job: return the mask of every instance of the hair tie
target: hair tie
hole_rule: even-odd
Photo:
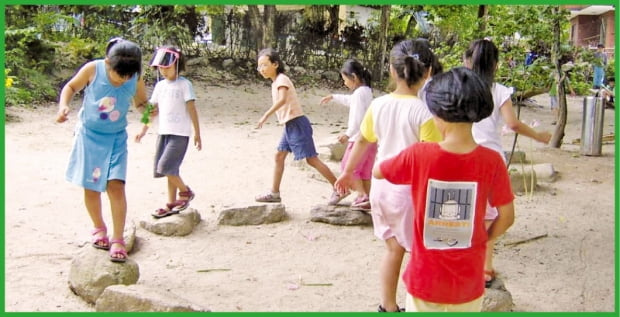
[[[416,52],[416,54],[411,54],[407,56],[409,56],[417,60],[419,60],[419,56]]]

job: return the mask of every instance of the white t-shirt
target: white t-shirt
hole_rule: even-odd
[[[344,105],[350,107],[348,118],[348,125],[345,133],[349,138],[349,142],[354,142],[359,138],[360,132],[360,125],[365,114],[373,99],[373,96],[371,88],[367,86],[361,86],[356,88],[351,95],[339,94],[332,94],[334,101]]]
[[[480,121],[473,124],[472,132],[476,143],[497,151],[504,160],[505,162],[505,156],[502,145],[500,131],[503,121],[501,114],[501,108],[504,103],[509,100],[513,92],[513,88],[511,86],[510,88],[498,83],[494,83],[491,90],[493,98],[494,106],[492,114],[488,117]]]
[[[184,77],[180,77],[174,81],[164,79],[158,82],[155,87],[152,95],[149,101],[154,104],[158,104],[159,130],[159,135],[168,135],[191,136],[192,124],[186,104],[188,101],[196,99],[191,82]]]
[[[426,104],[418,96],[402,95],[392,93],[374,99],[371,104],[364,118],[360,127],[361,134],[367,140],[371,142],[378,142],[378,150],[376,158],[376,164],[386,159],[394,156],[404,149],[416,142],[423,141],[437,142],[441,140],[441,134],[435,126],[433,118]]]

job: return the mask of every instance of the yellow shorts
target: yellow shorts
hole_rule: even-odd
[[[422,300],[414,297],[408,293],[406,297],[405,306],[406,312],[480,312],[482,307],[483,297],[485,296],[482,296],[472,301],[460,304],[447,304],[435,303]]]

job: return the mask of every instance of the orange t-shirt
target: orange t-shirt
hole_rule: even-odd
[[[272,84],[272,100],[275,102],[278,98],[278,89],[281,87],[287,87],[288,89],[287,98],[286,96],[285,104],[276,111],[276,116],[279,123],[283,124],[290,120],[303,115],[303,112],[297,96],[295,88],[292,82],[289,77],[282,73],[279,73]]]

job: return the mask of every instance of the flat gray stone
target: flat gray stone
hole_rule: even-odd
[[[287,216],[284,205],[279,203],[273,204],[269,203],[267,204],[227,209],[221,211],[218,217],[218,224],[223,225],[239,226],[248,225],[257,225],[281,222],[287,218]]]
[[[123,285],[114,285],[106,288],[96,301],[95,308],[97,312],[208,312],[209,310],[194,304],[168,291],[156,288],[136,284],[127,286]]]
[[[197,210],[190,208],[180,212],[181,213],[157,219],[149,215],[147,219],[140,221],[140,226],[148,231],[159,235],[168,236],[184,236],[190,234],[201,221],[201,217]]]
[[[521,165],[515,166],[511,165],[509,171],[511,184],[513,192],[516,193],[530,192],[531,190],[536,188],[537,184],[537,176],[535,172],[530,165]]]
[[[327,205],[316,205],[310,210],[311,217],[310,221],[317,222],[326,223],[334,225],[348,226],[357,225],[372,225],[372,217],[367,212],[351,210],[350,206],[340,205],[333,206]]]

